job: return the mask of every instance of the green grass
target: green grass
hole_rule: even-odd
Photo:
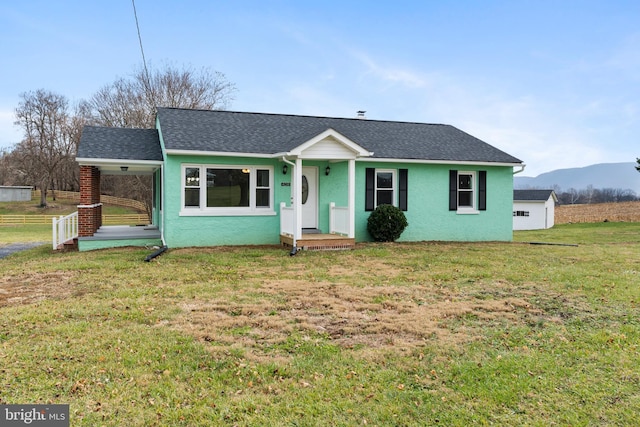
[[[77,201],[62,199],[53,200],[52,198],[48,198],[49,206],[45,208],[39,207],[39,200],[32,200],[28,202],[0,202],[0,215],[67,215],[76,211],[78,203]],[[103,205],[103,214],[108,215],[133,214],[139,213],[135,209],[113,205]]]
[[[41,208],[38,206],[39,200],[33,200],[29,202],[0,202],[0,215],[67,215],[77,211],[77,202],[69,200],[59,199],[56,202],[49,198],[50,207],[46,208]],[[22,242],[52,242],[52,224],[34,225],[6,225],[4,224],[0,226],[0,247],[7,244]],[[134,214],[138,212],[130,208],[111,205],[105,205],[103,208],[103,214],[108,215],[119,215]]]
[[[127,248],[81,253],[53,253],[46,245],[0,260],[0,403],[69,403],[72,425],[138,426],[279,425],[451,425],[636,425],[640,406],[640,268],[640,223],[605,223],[558,226],[551,230],[515,233],[515,243],[467,243],[364,244],[349,252],[302,252],[291,258],[286,250],[268,247],[173,249],[150,263],[141,262],[149,251]],[[580,246],[529,245],[533,242],[576,243]]]
[[[0,225],[0,247],[7,244],[23,242],[52,242],[52,225]]]

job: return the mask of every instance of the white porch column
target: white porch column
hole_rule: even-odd
[[[348,162],[348,209],[349,227],[349,231],[348,238],[355,238],[355,160],[351,158]]]
[[[294,210],[294,239],[296,241],[302,238],[302,159],[298,158],[296,160],[292,178],[294,187],[292,193],[293,195],[292,206]]]

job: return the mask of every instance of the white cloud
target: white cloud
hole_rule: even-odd
[[[532,176],[555,169],[584,166],[595,163],[629,161],[640,155],[634,152],[633,134],[639,119],[640,104],[625,94],[597,93],[580,86],[571,86],[570,81],[546,80],[548,87],[526,85],[515,76],[507,82],[490,75],[479,75],[474,70],[424,69],[399,64],[336,42],[331,49],[322,49],[322,55],[329,66],[317,67],[302,80],[298,78],[270,88],[260,95],[252,90],[247,109],[255,111],[257,99],[261,99],[269,111],[300,114],[353,117],[358,109],[367,110],[367,116],[373,119],[411,121],[451,124],[524,161],[528,165],[524,175]]]
[[[462,79],[442,79],[427,89],[415,91],[414,99],[424,98],[419,107],[421,116],[418,121],[437,122],[451,124],[522,160],[527,166],[526,175],[535,175],[555,169],[582,166],[605,161],[621,161],[613,151],[603,148],[599,143],[598,135],[590,132],[579,117],[572,117],[558,107],[532,95],[512,96],[507,93],[499,93],[493,86],[486,89],[470,84],[462,84]]]
[[[388,83],[401,85],[410,88],[423,88],[429,85],[429,79],[420,73],[408,68],[403,68],[396,65],[383,64],[375,60],[365,53],[361,52],[351,51],[351,55],[359,62],[365,66],[366,72]]]

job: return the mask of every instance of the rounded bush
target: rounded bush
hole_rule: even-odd
[[[404,230],[408,225],[405,215],[398,207],[386,204],[378,206],[370,215],[368,219],[367,226],[368,231],[375,241],[384,242],[392,242],[398,239]]]

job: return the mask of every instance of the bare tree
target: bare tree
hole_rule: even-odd
[[[34,92],[21,93],[22,100],[15,111],[16,117],[15,124],[21,127],[23,131],[23,139],[14,149],[16,165],[30,183],[40,188],[41,192],[40,206],[47,207],[47,191],[57,178],[57,175],[61,172],[63,163],[72,158],[75,150],[74,142],[69,130],[69,125],[68,101],[64,96],[40,89]]]
[[[168,66],[162,70],[152,70],[148,75],[143,68],[137,69],[130,79],[121,78],[99,90],[89,101],[95,123],[104,126],[143,128],[153,128],[155,124],[156,107],[170,107],[196,109],[224,109],[228,107],[236,90],[235,85],[227,81],[224,74],[203,68],[199,71],[189,68],[179,69]]]
[[[82,101],[74,108],[74,113],[70,115],[65,127],[70,143],[64,147],[67,149],[64,153],[60,171],[56,176],[55,188],[70,191],[79,191],[79,170],[75,158],[84,125],[91,122],[91,110],[89,105],[86,101]]]
[[[180,69],[170,66],[160,70],[151,70],[148,74],[144,68],[138,68],[130,78],[121,78],[99,90],[88,102],[91,112],[93,124],[103,126],[137,128],[155,128],[156,107],[170,107],[196,109],[224,109],[228,107],[236,90],[235,85],[229,82],[223,74],[204,68],[197,71],[192,68]],[[103,188],[117,196],[133,197],[144,202],[150,211],[151,201],[151,180],[147,177],[105,177],[102,182]]]
[[[4,150],[0,152],[0,185],[20,185],[20,178],[19,173],[16,169],[14,165],[13,158],[14,157],[11,152]]]
[[[579,191],[574,188],[570,188],[567,193],[568,193],[569,199],[569,204],[575,204],[579,202],[581,196]]]
[[[592,184],[591,184],[587,186],[587,187],[584,191],[584,199],[586,200],[583,202],[589,204],[594,203],[594,200],[597,196],[598,191],[594,188]]]

